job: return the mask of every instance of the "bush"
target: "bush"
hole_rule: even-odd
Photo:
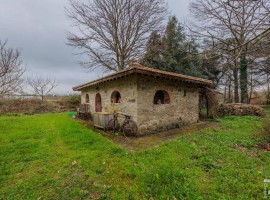
[[[70,110],[75,111],[76,111],[76,109],[80,106],[81,100],[81,96],[76,94],[73,95],[65,96],[62,100],[63,105],[70,109]]]

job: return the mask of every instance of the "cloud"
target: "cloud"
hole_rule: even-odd
[[[66,33],[71,30],[71,23],[64,14],[64,7],[68,5],[68,0],[48,0],[44,1],[30,0],[2,0],[0,4],[0,39],[3,40],[8,39],[8,45],[15,48],[19,48],[23,50],[23,60],[27,67],[28,71],[25,76],[30,76],[34,74],[39,74],[45,76],[50,76],[55,79],[59,84],[55,91],[57,93],[65,93],[71,90],[72,86],[74,86],[93,80],[102,76],[102,72],[97,70],[91,73],[86,73],[87,70],[81,67],[77,61],[81,58],[74,55],[75,51],[70,47],[66,45]],[[169,0],[168,3],[170,9],[172,9],[172,14],[174,14],[180,19],[188,13],[187,7],[190,0]]]

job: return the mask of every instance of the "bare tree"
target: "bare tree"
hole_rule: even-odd
[[[260,35],[269,29],[270,21],[270,16],[269,12],[270,4],[269,0],[264,0],[252,1],[248,0],[234,1],[212,0],[196,0],[191,5],[191,12],[198,23],[191,25],[196,28],[191,28],[193,32],[196,36],[204,39],[206,38],[212,42],[213,51],[222,54],[227,54],[234,59],[230,59],[234,64],[233,68],[234,72],[234,83],[238,84],[240,78],[241,100],[243,102],[248,102],[248,67],[252,60],[248,58],[256,49],[257,40],[260,40]],[[235,92],[237,92],[239,86],[235,85]],[[254,40],[256,37],[256,42],[249,42]],[[238,74],[240,70],[240,77]],[[238,94],[234,95],[238,97]]]
[[[106,71],[119,71],[125,69],[130,62],[141,57],[143,51],[144,51],[147,40],[151,32],[159,29],[162,25],[167,13],[167,5],[164,0],[94,0],[80,1],[70,0],[70,6],[66,8],[67,16],[75,23],[73,24],[78,32],[76,34],[69,33],[68,38],[69,43],[68,44],[81,50],[83,54],[87,55],[89,60],[86,62],[81,62],[82,66],[92,69],[99,67]]]
[[[257,52],[260,56],[260,59],[258,63],[260,75],[260,79],[262,82],[262,87],[264,91],[267,102],[266,102],[269,106],[270,102],[270,50],[269,52],[270,44],[270,35],[269,38],[266,38],[259,44],[260,48]]]
[[[9,95],[21,91],[22,77],[26,69],[22,66],[21,51],[17,49],[9,48],[7,46],[7,41],[2,42],[0,39],[0,96],[5,95]]]
[[[57,87],[57,85],[56,81],[49,78],[50,77],[45,78],[39,77],[41,76],[37,76],[33,78],[28,78],[27,81],[29,85],[33,90],[36,95],[40,96],[42,101],[44,101],[44,97],[50,93],[53,89]]]

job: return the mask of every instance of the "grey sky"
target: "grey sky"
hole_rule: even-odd
[[[102,73],[98,71],[87,73],[87,70],[78,65],[77,62],[81,57],[74,55],[75,51],[70,47],[66,45],[66,32],[72,30],[70,26],[71,22],[67,19],[64,13],[64,7],[69,2],[65,0],[0,0],[0,39],[3,40],[8,39],[8,45],[11,47],[17,47],[23,50],[23,60],[28,70],[26,76],[30,76],[34,74],[41,74],[44,76],[49,76],[55,78],[59,85],[54,92],[64,94],[72,91],[70,87],[93,80],[102,76]],[[181,22],[188,14],[188,5],[191,0],[168,0],[169,9],[171,10],[171,14],[176,15]]]

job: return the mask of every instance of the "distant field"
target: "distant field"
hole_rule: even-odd
[[[80,95],[68,95],[70,96],[56,97],[47,97],[46,96],[45,101],[41,101],[41,99],[37,98],[25,98],[27,99],[15,98],[11,99],[7,98],[0,98],[0,115],[18,115],[25,114],[30,115],[34,114],[55,113],[72,111],[76,111],[76,110],[80,105],[81,98]]]
[[[86,128],[81,124],[63,114],[46,114],[42,115],[20,116],[0,116],[0,199],[127,199],[264,199],[264,179],[270,179],[270,154],[253,146],[263,141],[259,133],[261,129],[261,119],[256,117],[226,117],[219,120],[220,126],[205,129],[180,136],[177,140],[166,142],[152,149],[144,149],[132,152],[120,147],[98,134]]]

